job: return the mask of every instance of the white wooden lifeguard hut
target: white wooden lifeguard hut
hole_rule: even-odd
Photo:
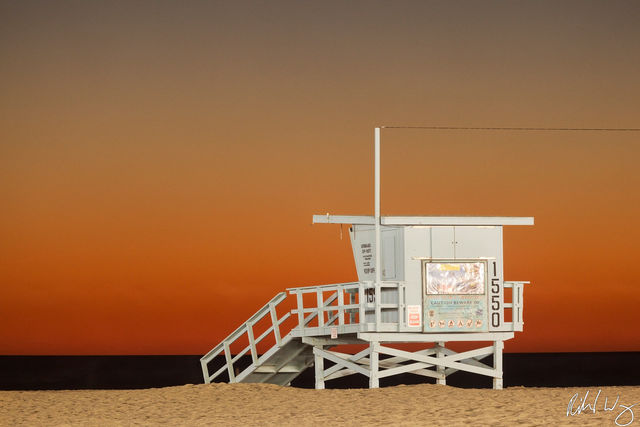
[[[380,128],[375,128],[375,215],[369,216],[313,215],[313,223],[348,224],[359,282],[293,288],[287,289],[289,295],[295,297],[296,308],[280,317],[276,307],[288,297],[286,292],[281,292],[201,359],[204,382],[210,383],[226,372],[230,382],[260,382],[287,385],[309,366],[315,365],[315,387],[321,390],[329,380],[355,374],[368,376],[370,388],[378,388],[380,378],[407,373],[434,378],[438,384],[445,384],[447,376],[460,370],[492,377],[494,389],[502,389],[502,354],[504,341],[513,339],[515,331],[523,331],[523,285],[530,282],[503,280],[503,226],[534,225],[533,217],[415,216],[380,216]],[[446,342],[492,342],[492,345],[457,353],[446,347]],[[433,347],[413,352],[389,347],[393,343],[433,343]],[[355,354],[332,351],[332,347],[343,344],[366,344],[365,349]],[[263,354],[257,354],[257,344],[271,333],[275,338],[275,345]],[[271,326],[256,337],[252,326],[265,318],[270,319]],[[244,336],[249,345],[235,355],[231,354],[231,344]],[[225,364],[213,373],[209,373],[209,364],[223,353]],[[247,352],[251,357],[251,364],[237,373],[235,366]],[[291,314],[298,324],[289,331],[282,331],[281,326]],[[479,361],[493,355],[492,365]],[[324,359],[334,364],[325,369]]]

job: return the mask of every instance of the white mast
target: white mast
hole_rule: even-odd
[[[376,126],[375,131],[375,183],[374,187],[375,197],[374,195],[375,203],[375,250],[375,281],[378,285],[382,281],[381,266],[381,229],[380,206],[380,128]]]

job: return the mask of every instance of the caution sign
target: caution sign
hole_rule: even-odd
[[[407,305],[407,323],[409,327],[422,327],[421,316],[421,305]]]
[[[428,295],[425,302],[425,315],[427,319],[427,327],[429,332],[483,332],[487,331],[487,325],[485,320],[487,316],[485,295]]]

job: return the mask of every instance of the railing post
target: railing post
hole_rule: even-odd
[[[520,319],[520,302],[518,292],[519,294],[519,284],[514,282],[512,289],[512,320],[514,323],[514,329],[518,331]]]
[[[208,366],[208,362],[206,361],[202,361],[201,359],[201,364],[203,376],[205,383],[208,384],[212,381],[211,380],[209,373]]]
[[[229,343],[225,341],[223,345],[225,354],[225,358],[227,366],[229,378],[229,382],[231,383],[235,382],[235,375],[232,360],[230,348]]]
[[[349,292],[349,305],[354,305],[356,300],[355,293],[352,289],[352,292]],[[355,322],[356,313],[352,311],[351,310],[349,314],[350,324],[354,324]]]
[[[317,309],[318,327],[322,327],[325,325],[324,316],[324,305],[322,293],[322,290],[318,289],[317,291],[316,289],[317,301]]]
[[[338,297],[338,325],[342,326],[343,325],[344,325],[344,290],[339,286],[337,287]]]
[[[517,287],[518,309],[518,314],[517,312],[520,332],[523,328],[523,290],[524,284],[518,282]]]
[[[359,294],[358,298],[359,310],[359,318],[360,330],[363,330],[362,325],[366,324],[365,307],[366,301],[366,297],[364,294],[364,284],[363,282],[359,282],[359,289],[358,287]]]
[[[298,313],[298,325],[302,333],[304,330],[304,315],[303,298],[302,294],[300,291],[296,292],[297,307]]]
[[[381,315],[381,306],[380,308],[381,300],[380,302],[381,296],[381,284],[377,282],[375,284],[374,293],[375,315],[375,324],[376,322],[375,330],[379,332],[380,331]]]
[[[406,314],[403,308],[405,307],[404,303],[404,285],[398,281],[397,286],[397,313],[398,317],[397,322],[397,329],[399,333],[402,329],[403,324]]]
[[[269,306],[273,328],[273,331],[277,345],[280,346],[281,344],[281,338],[278,320],[275,305],[271,303]]]
[[[246,324],[247,333],[250,346],[252,360],[254,364],[256,364],[258,360],[256,345],[253,332],[253,324],[251,321],[247,321]]]

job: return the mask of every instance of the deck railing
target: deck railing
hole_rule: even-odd
[[[505,303],[503,307],[512,309],[512,331],[523,331],[523,301],[524,303],[523,294],[524,285],[531,283],[528,281],[504,281],[504,289],[512,288],[512,303]]]
[[[298,316],[298,326],[291,331],[293,336],[306,336],[329,335],[370,331],[399,331],[405,318],[404,307],[404,282],[384,282],[377,284],[370,282],[352,282],[337,284],[291,288],[287,289],[291,295],[295,295],[297,308],[291,311]],[[310,294],[314,295],[313,304],[305,306],[304,296]],[[384,299],[392,301],[383,303]]]
[[[338,284],[302,287],[286,289],[296,298],[296,308],[291,312],[298,317],[298,326],[292,330],[292,336],[312,336],[364,332],[389,332],[410,330],[406,324],[406,290],[404,282],[383,282],[379,284],[372,282],[352,282]],[[504,307],[512,310],[512,321],[505,324],[508,331],[523,331],[523,290],[528,281],[504,281],[504,289],[512,289],[512,302],[505,302]],[[388,300],[384,302],[383,290],[396,290]],[[304,295],[314,294],[313,302],[306,305]],[[393,314],[382,315],[386,312]]]

